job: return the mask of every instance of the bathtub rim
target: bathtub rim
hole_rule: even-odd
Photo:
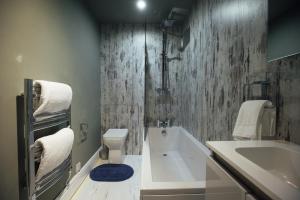
[[[206,187],[205,181],[183,181],[161,182],[156,182],[152,181],[152,175],[151,166],[150,153],[149,136],[149,131],[146,138],[143,142],[142,159],[142,164],[141,191],[140,189],[142,195],[169,194],[203,194],[205,191],[205,185]],[[178,128],[181,134],[185,134],[185,136],[189,138],[196,146],[202,150],[204,154],[208,157],[211,155],[211,151],[203,144],[197,140],[189,133],[182,127],[175,126],[170,128]],[[155,129],[162,130],[162,128],[152,127]]]

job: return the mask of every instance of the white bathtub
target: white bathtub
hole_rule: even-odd
[[[166,129],[167,133],[165,136],[161,133],[163,129],[161,128],[149,128],[146,140],[144,141],[143,148],[142,171],[142,175],[140,196],[141,200],[184,200],[197,200],[204,199],[206,166],[206,158],[210,155],[210,151],[205,146],[199,142],[184,129],[180,127],[172,127]]]

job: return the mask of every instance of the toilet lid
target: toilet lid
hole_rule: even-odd
[[[128,129],[110,129],[102,136],[105,138],[122,138],[126,137],[128,133]]]

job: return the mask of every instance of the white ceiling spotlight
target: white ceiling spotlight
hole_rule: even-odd
[[[143,0],[138,0],[136,4],[137,8],[140,10],[144,10],[146,7],[146,2]]]

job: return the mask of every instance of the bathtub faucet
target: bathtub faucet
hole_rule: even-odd
[[[165,128],[169,126],[170,124],[170,120],[160,121],[159,119],[157,122],[157,127],[160,128]]]

